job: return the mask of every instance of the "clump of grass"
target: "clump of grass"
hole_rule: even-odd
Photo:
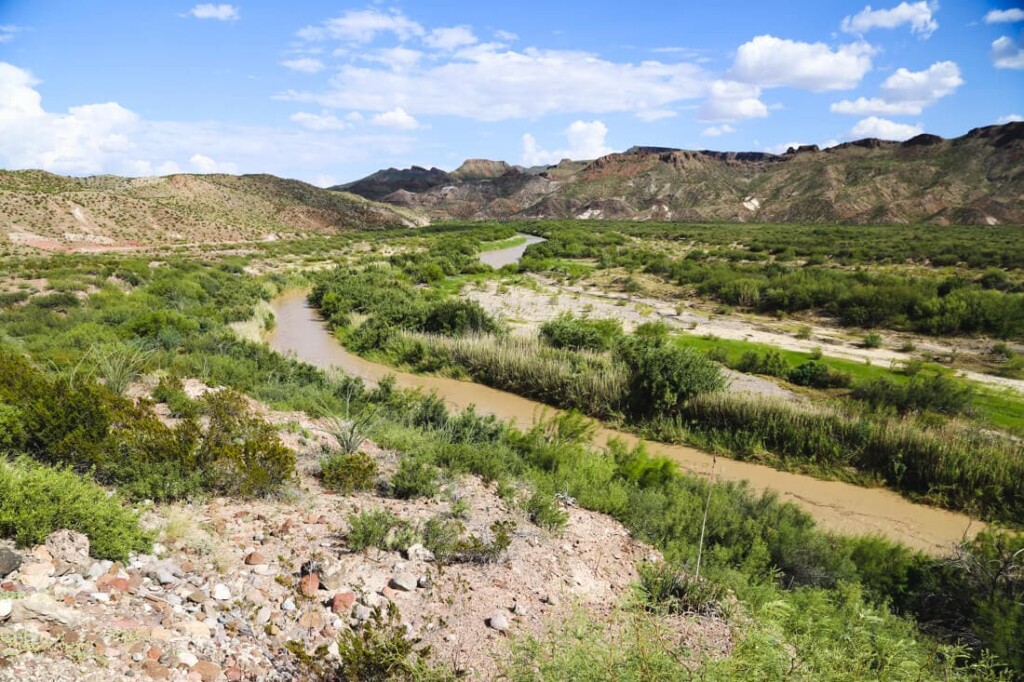
[[[325,487],[341,494],[350,494],[356,491],[366,490],[373,487],[378,471],[377,463],[369,455],[362,451],[350,453],[336,451],[328,454],[321,458],[319,463],[322,483]]]

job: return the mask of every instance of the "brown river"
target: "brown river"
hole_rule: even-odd
[[[983,523],[965,515],[911,502],[889,490],[864,487],[776,470],[766,466],[718,457],[712,473],[712,455],[693,448],[644,440],[649,453],[670,458],[687,471],[724,480],[746,480],[754,491],[769,490],[805,509],[824,529],[853,534],[879,534],[933,554],[943,553],[967,534],[972,535],[984,527]],[[335,368],[360,377],[372,384],[389,373],[394,375],[399,386],[434,391],[452,407],[459,410],[473,404],[480,411],[527,427],[540,416],[557,413],[554,408],[513,394],[470,382],[401,372],[385,365],[366,360],[345,350],[327,329],[316,311],[307,304],[304,290],[285,293],[272,302],[277,324],[268,337],[268,343],[275,350],[322,368]],[[631,445],[642,441],[634,435],[602,427],[596,437],[600,445],[610,438],[618,438]]]

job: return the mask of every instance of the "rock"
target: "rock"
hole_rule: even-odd
[[[272,609],[268,606],[263,606],[258,610],[256,617],[256,623],[260,625],[264,625],[269,622],[272,614]]]
[[[203,682],[214,682],[221,676],[221,668],[212,662],[203,660],[199,662],[191,667],[191,672],[198,672]]]
[[[20,567],[23,561],[21,555],[8,549],[4,548],[0,550],[0,578],[5,577]]]
[[[355,602],[355,594],[352,592],[341,592],[334,595],[331,602],[331,609],[332,613],[337,614],[349,611]]]
[[[418,561],[431,562],[435,560],[433,552],[426,548],[421,544],[412,544],[406,551],[406,558],[412,561]]]
[[[73,629],[80,626],[81,617],[76,611],[60,604],[47,595],[39,593],[34,593],[22,599],[16,600],[12,606],[9,618],[11,623],[24,623],[33,621],[45,624],[58,624]]]
[[[189,592],[189,593],[186,597],[187,600],[192,603],[199,604],[203,603],[206,599],[206,595],[200,590],[196,589]]]
[[[287,612],[296,611],[296,605],[294,600],[288,597],[281,605],[282,610]]]
[[[53,564],[49,562],[38,562],[23,565],[20,570],[20,574],[23,576],[52,576],[55,572],[55,568]]]
[[[185,667],[190,668],[198,664],[199,660],[192,652],[185,651],[178,654],[177,657],[180,665]]]
[[[356,621],[363,622],[368,621],[372,614],[372,609],[362,604],[358,604],[354,606],[352,614]]]
[[[222,583],[218,583],[213,588],[211,595],[213,598],[219,601],[226,601],[231,599],[231,592],[229,588]]]
[[[205,621],[187,621],[180,626],[182,632],[194,638],[209,638],[211,634],[211,628]]]
[[[319,575],[315,571],[304,576],[300,580],[300,591],[302,595],[311,598],[316,596],[319,588]]]
[[[252,552],[246,557],[245,562],[246,565],[254,566],[259,565],[264,565],[268,562],[262,553],[256,552]]]
[[[84,534],[65,529],[53,532],[46,538],[45,545],[53,558],[58,564],[63,564],[78,570],[85,570],[92,564],[89,556],[90,544],[88,538]]]
[[[492,615],[487,619],[487,624],[490,628],[503,633],[509,630],[510,624],[507,617],[503,614],[499,612]]]
[[[301,627],[311,629],[318,629],[324,627],[324,618],[320,609],[305,611],[300,617],[298,622]]]
[[[143,662],[142,669],[150,679],[157,680],[170,680],[170,670],[156,661],[150,661]]]
[[[243,674],[241,669],[237,667],[230,667],[232,668],[227,668],[224,672],[226,679],[232,682],[238,682],[243,679]]]
[[[0,620],[5,620],[11,613],[13,608],[13,604],[12,600],[0,600]]]
[[[517,603],[512,607],[512,613],[518,616],[523,616],[528,615],[529,611],[528,608],[521,604]]]
[[[403,572],[392,577],[389,584],[392,588],[407,592],[415,591],[418,582],[417,577],[407,572]]]
[[[417,583],[419,588],[427,589],[431,588],[433,584],[432,580],[429,576],[425,575],[419,577]]]
[[[542,597],[542,601],[547,604],[553,606],[558,606],[560,603],[558,596],[553,594],[548,594]]]

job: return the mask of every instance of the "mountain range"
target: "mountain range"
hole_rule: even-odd
[[[388,169],[336,188],[423,214],[433,220],[569,218],[702,221],[981,224],[1024,223],[1024,122],[978,128],[954,140],[924,133],[901,143],[865,138],[821,150],[816,146],[795,147],[780,155],[758,152],[724,152],[640,146],[589,161],[565,160],[554,166],[523,168],[499,161],[469,160],[451,174],[436,168]]]
[[[134,248],[140,245],[246,241],[362,229],[421,226],[439,220],[600,219],[838,223],[1024,224],[1024,122],[975,129],[954,140],[924,133],[901,143],[866,138],[822,150],[814,146],[792,148],[780,155],[758,152],[725,152],[640,146],[592,160],[564,160],[554,165],[526,168],[499,161],[472,158],[453,171],[419,168],[382,170],[354,182],[327,189],[270,175],[179,174],[165,177],[127,178],[117,176],[69,177],[36,170],[0,171],[0,243],[59,251]]]

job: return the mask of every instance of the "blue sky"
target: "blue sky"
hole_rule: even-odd
[[[452,169],[467,157],[499,158],[527,165],[557,162],[561,157],[590,158],[637,144],[703,149],[783,151],[794,143],[827,145],[867,136],[903,139],[923,131],[949,136],[1024,115],[1024,3],[990,2],[773,2],[550,2],[240,2],[230,3],[0,0],[0,166],[77,174],[151,175],[178,172],[268,172],[324,185],[354,179],[381,167],[419,165]]]

